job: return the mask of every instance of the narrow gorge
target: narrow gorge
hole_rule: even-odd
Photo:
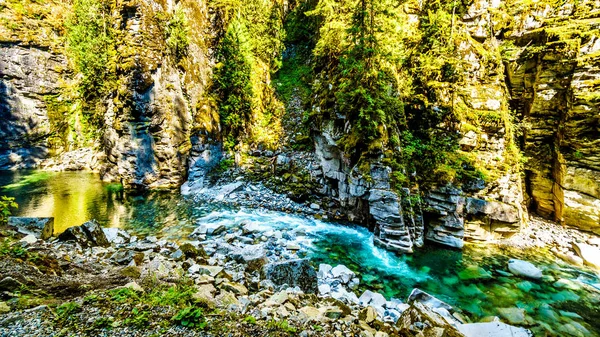
[[[600,74],[600,2],[593,0],[440,0],[436,1],[358,0],[6,0],[0,6],[0,195],[8,196],[0,201],[3,269],[16,282],[0,280],[0,324],[22,332],[0,331],[7,336],[28,335],[27,320],[15,319],[17,312],[45,305],[51,315],[59,315],[61,298],[81,305],[86,292],[66,298],[42,277],[30,282],[19,277],[30,267],[56,278],[57,288],[72,270],[81,287],[100,290],[98,296],[116,306],[114,288],[133,283],[150,292],[153,274],[159,290],[174,283],[182,291],[203,293],[170,305],[183,310],[213,312],[189,331],[145,330],[131,321],[111,327],[117,336],[122,326],[138,328],[138,335],[247,335],[232,326],[240,323],[258,335],[346,336],[527,336],[600,336]],[[54,326],[44,326],[48,335],[60,335],[58,327],[90,335],[77,327],[93,305]],[[149,292],[123,301],[161,321]],[[53,301],[26,301],[35,294],[28,286],[46,293]],[[79,261],[91,274],[74,272],[73,261]],[[86,279],[103,274],[98,284]],[[227,331],[210,330],[217,325],[227,326]],[[38,232],[44,227],[56,240]],[[284,307],[289,316],[277,314]]]

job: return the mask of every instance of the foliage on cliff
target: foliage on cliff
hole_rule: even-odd
[[[281,124],[281,117],[283,113],[283,105],[275,96],[274,90],[271,86],[271,74],[280,68],[283,48],[284,31],[282,27],[283,3],[255,0],[242,2],[213,0],[210,5],[218,12],[219,24],[223,31],[219,34],[215,43],[217,47],[217,63],[214,69],[213,89],[215,102],[218,108],[222,126],[224,131],[222,136],[226,148],[230,149],[251,146],[262,146],[273,149],[279,144],[282,131]]]

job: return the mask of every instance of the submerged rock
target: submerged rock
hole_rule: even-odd
[[[510,323],[513,324],[521,324],[525,322],[525,310],[521,308],[498,308],[498,311],[500,315]]]
[[[318,294],[318,285],[317,274],[314,268],[310,265],[308,260],[304,259],[298,259],[296,260],[292,260],[268,264],[263,269],[263,278],[272,281],[274,285],[278,286],[287,285],[292,287],[297,286],[306,293]]]
[[[541,279],[543,275],[542,276],[542,271],[531,263],[526,261],[515,259],[510,259],[508,262],[508,268],[511,273],[518,276],[522,276],[527,277],[533,279]]]
[[[532,337],[533,335],[529,330],[499,322],[490,322],[486,323],[478,323],[462,324],[458,326],[458,330],[467,337]]]

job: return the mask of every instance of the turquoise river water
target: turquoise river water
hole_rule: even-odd
[[[94,174],[79,172],[56,173],[32,171],[0,172],[0,195],[14,196],[19,205],[16,215],[27,216],[54,216],[56,232],[94,218],[107,227],[120,227],[141,235],[154,235],[175,240],[183,240],[201,223],[218,223],[233,227],[243,223],[253,222],[265,231],[278,230],[297,233],[306,254],[314,263],[343,264],[359,274],[362,289],[369,289],[383,293],[387,298],[396,297],[404,300],[413,288],[418,287],[461,309],[466,317],[475,322],[497,315],[505,322],[529,328],[538,336],[600,336],[600,280],[596,271],[572,266],[554,257],[545,250],[523,251],[486,246],[468,245],[461,251],[428,246],[410,255],[399,256],[375,247],[371,233],[359,226],[321,221],[306,217],[265,210],[232,208],[211,204],[198,204],[173,192],[138,194],[125,193],[116,186],[104,183]],[[508,258],[519,258],[533,262],[544,271],[544,279],[538,282],[526,280],[507,273]]]

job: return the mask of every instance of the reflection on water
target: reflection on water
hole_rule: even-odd
[[[105,226],[110,227],[121,227],[129,229],[134,229],[138,232],[152,231],[163,227],[165,223],[183,222],[189,223],[191,209],[185,200],[176,193],[169,192],[137,194],[126,193],[113,185],[102,182],[97,174],[82,172],[1,171],[0,176],[0,195],[14,196],[19,206],[18,210],[13,212],[16,216],[55,217],[55,233],[60,233],[69,227],[79,225],[91,219],[95,219]]]

